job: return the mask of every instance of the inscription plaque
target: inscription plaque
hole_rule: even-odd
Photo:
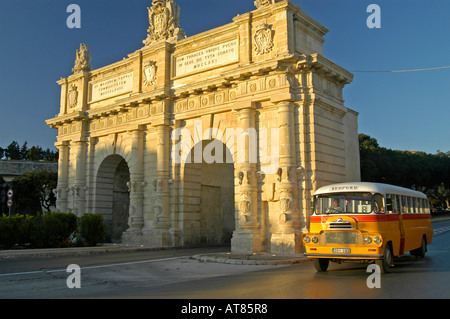
[[[174,58],[174,78],[188,74],[206,70],[207,69],[212,68],[240,61],[239,60],[239,48],[238,39],[233,40],[210,47],[208,48]]]
[[[133,73],[132,72],[125,74],[100,82],[91,85],[91,95],[90,102],[101,100],[132,91],[133,81]]]

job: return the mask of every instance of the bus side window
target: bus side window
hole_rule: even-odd
[[[392,214],[394,212],[395,208],[395,195],[389,194],[387,194],[386,197],[386,211],[388,214]]]
[[[374,199],[374,206],[373,211],[376,213],[385,213],[384,204],[384,200],[383,196],[379,194],[375,194]]]
[[[411,197],[411,208],[410,213],[414,213],[413,214],[417,213],[417,202],[415,198],[413,197]]]
[[[407,205],[406,196],[401,196],[402,214],[403,213],[407,213]]]
[[[407,197],[408,207],[409,208],[408,211],[410,213],[414,213],[413,198],[409,196]]]
[[[423,213],[423,208],[422,203],[423,203],[422,199],[417,198],[416,200],[417,204],[417,213],[421,213],[419,214]]]
[[[421,199],[422,205],[422,213],[427,214],[425,213],[429,213],[428,203],[427,199]]]
[[[402,212],[401,207],[401,199],[399,195],[397,195],[396,198],[396,213],[400,213],[399,214]]]
[[[425,213],[429,214],[430,212],[430,207],[429,203],[427,199],[424,199],[425,203]]]

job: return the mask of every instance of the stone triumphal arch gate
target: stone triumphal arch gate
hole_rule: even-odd
[[[179,22],[180,9],[173,0],[154,0],[148,9],[150,26],[142,48],[120,61],[96,70],[91,69],[89,48],[83,43],[77,51],[73,74],[58,81],[61,88],[60,114],[46,121],[48,125],[59,130],[56,145],[60,152],[57,194],[57,210],[73,212],[80,216],[86,213],[101,213],[109,226],[108,239],[152,246],[178,246],[195,244],[231,242],[232,251],[237,253],[264,252],[293,254],[301,252],[301,233],[307,229],[311,205],[311,195],[315,189],[328,183],[359,180],[359,153],[357,133],[357,113],[344,106],[343,87],[352,81],[352,75],[323,56],[323,36],[329,31],[288,1],[256,0],[254,11],[236,16],[231,23],[187,38]]]

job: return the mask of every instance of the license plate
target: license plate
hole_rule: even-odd
[[[334,253],[350,253],[351,251],[351,249],[349,248],[333,248],[332,251]]]

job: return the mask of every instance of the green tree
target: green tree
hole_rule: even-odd
[[[360,148],[365,149],[374,150],[379,149],[379,145],[377,140],[375,138],[371,138],[369,135],[363,134],[359,134],[359,140]]]
[[[20,160],[21,158],[21,153],[19,144],[15,141],[14,141],[9,145],[8,145],[4,151],[6,159],[11,160]]]
[[[39,146],[33,146],[29,149],[28,144],[27,140],[20,148],[19,144],[14,140],[7,148],[0,148],[0,158],[1,160],[4,156],[6,160],[19,160],[42,161],[57,162],[59,155],[58,151],[53,151],[48,148],[44,150]]]
[[[361,176],[362,181],[375,182],[381,182],[420,190],[428,195],[430,199],[433,199],[433,203],[443,203],[438,206],[445,206],[449,204],[450,174],[450,152],[444,153],[439,151],[434,155],[421,152],[398,151],[380,147],[376,139],[364,134],[359,134],[360,150]]]
[[[28,143],[29,142],[25,141],[20,149],[20,158],[18,159],[22,160],[26,160],[28,155]]]
[[[56,198],[53,192],[57,185],[57,173],[46,170],[42,170],[38,171],[34,171],[26,173],[19,177],[15,178],[12,182],[12,186],[14,190],[14,200],[16,204],[16,210],[22,214],[26,213],[32,215],[38,213],[42,213],[42,207],[49,212],[56,203]]]
[[[59,153],[57,150],[56,152],[51,150],[48,147],[46,150],[42,152],[42,157],[41,159],[45,161],[56,162],[57,162],[59,157]]]
[[[43,159],[43,151],[41,147],[39,146],[33,146],[28,150],[27,154],[26,159],[32,161],[38,161]]]

